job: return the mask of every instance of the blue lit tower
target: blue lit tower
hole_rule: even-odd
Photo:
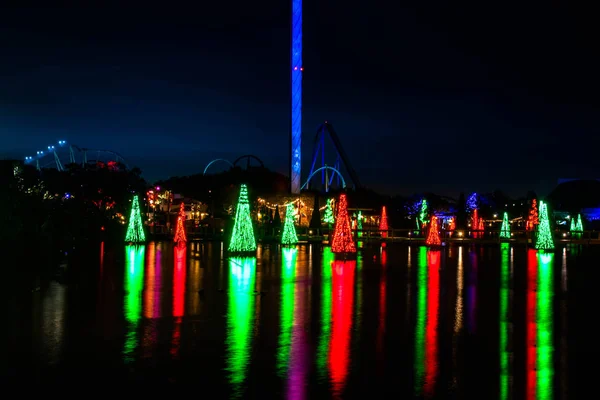
[[[292,19],[291,52],[291,157],[290,173],[291,183],[291,192],[295,194],[300,193],[301,187],[301,146],[302,124],[302,74],[303,70],[302,63],[302,0],[292,0]]]

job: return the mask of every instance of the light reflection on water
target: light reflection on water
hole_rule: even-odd
[[[144,246],[128,246],[115,250],[105,243],[103,251],[93,250],[102,275],[98,290],[103,296],[90,296],[103,302],[112,296],[120,309],[93,306],[94,320],[117,325],[118,318],[125,322],[118,354],[101,354],[97,360],[114,357],[125,363],[135,362],[137,374],[154,373],[152,368],[173,363],[172,375],[183,374],[190,380],[225,386],[224,391],[238,397],[256,397],[267,391],[274,397],[301,399],[313,397],[364,398],[373,390],[391,391],[408,397],[445,398],[449,389],[457,398],[481,381],[480,398],[568,398],[567,281],[569,253],[553,254],[541,254],[505,243],[486,250],[458,245],[449,256],[448,249],[432,250],[419,246],[365,244],[357,261],[336,261],[328,246],[298,245],[295,249],[260,245],[261,257],[221,259],[222,246],[217,243],[191,243],[181,249],[170,243],[149,243]],[[73,347],[67,327],[77,328],[79,322],[66,303],[67,286],[54,283],[39,296],[39,341],[45,362],[60,365],[68,348]],[[554,265],[560,277],[561,296],[556,301],[557,322],[561,328],[554,329]],[[124,294],[112,290],[115,271],[123,278]],[[81,343],[94,344],[95,337],[82,336]],[[381,387],[368,390],[364,386],[376,380]],[[107,254],[120,253],[124,264],[114,264],[117,257]],[[486,279],[486,290],[480,285]]]

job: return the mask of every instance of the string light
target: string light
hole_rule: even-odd
[[[343,254],[356,253],[357,251],[352,234],[350,220],[348,215],[346,194],[341,193],[337,207],[337,214],[335,220],[335,225],[331,248],[332,252],[336,254]]]
[[[431,217],[431,222],[430,224],[428,236],[426,240],[426,244],[430,246],[439,246],[441,245],[441,241],[439,233],[438,222],[438,217],[434,215],[434,216]]]
[[[294,207],[292,204],[288,204],[286,208],[286,216],[281,241],[282,245],[294,245],[298,243],[298,239],[296,231],[294,224],[295,218],[294,211]]]
[[[335,219],[334,217],[332,205],[332,201],[331,199],[327,199],[327,203],[325,207],[324,220],[325,223],[330,224],[330,225],[335,223]]]
[[[128,228],[126,233],[125,242],[134,243],[141,243],[146,241],[140,210],[139,204],[138,195],[134,195],[132,202],[132,206],[130,215]]]
[[[234,225],[228,249],[231,252],[251,252],[256,250],[256,243],[251,219],[248,195],[248,190],[246,184],[241,184],[240,193],[237,206]]]
[[[187,242],[185,227],[186,214],[185,213],[184,203],[182,201],[177,219],[176,230],[174,238],[174,243],[182,243]]]

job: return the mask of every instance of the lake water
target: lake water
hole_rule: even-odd
[[[92,246],[75,266],[78,279],[68,284],[54,282],[31,295],[30,301],[16,303],[8,315],[9,349],[3,382],[20,384],[70,387],[75,383],[93,390],[116,385],[152,391],[166,384],[197,388],[195,395],[213,398],[364,398],[368,396],[406,398],[559,399],[575,397],[571,388],[573,332],[569,327],[574,305],[570,290],[573,268],[585,248],[564,247],[551,254],[540,254],[524,247],[499,244],[494,246],[454,245],[435,251],[421,246],[368,244],[361,248],[357,261],[335,261],[328,247],[301,244],[295,248],[260,246],[256,258],[228,258],[222,243],[194,242],[181,249],[168,242],[152,242],[142,246],[110,246],[103,243]]]

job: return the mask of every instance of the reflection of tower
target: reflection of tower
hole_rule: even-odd
[[[252,323],[254,314],[255,297],[253,293],[255,281],[256,258],[248,258],[234,257],[229,259],[229,269],[230,267],[228,298],[227,329],[226,347],[227,351],[226,360],[226,369],[229,373],[229,379],[235,396],[242,397],[241,386],[246,379],[247,369],[250,358]]]
[[[427,396],[431,396],[434,392],[435,384],[438,371],[438,340],[437,336],[439,304],[439,279],[440,259],[441,255],[439,250],[437,251],[430,250],[427,254],[428,264],[428,280],[427,313],[425,352],[425,376],[424,391]]]
[[[427,247],[422,245],[419,249],[418,261],[416,275],[416,308],[415,331],[415,337],[414,342],[415,346],[414,365],[414,374],[415,393],[418,397],[422,394],[425,372],[425,342],[427,313],[427,294],[428,290],[427,283],[428,270],[427,265]]]
[[[468,333],[475,333],[476,329],[477,294],[478,264],[478,256],[475,249],[471,249],[470,253],[471,263],[469,272],[468,277],[468,284],[467,303],[468,311],[467,321]]]
[[[453,338],[453,386],[456,391],[459,387],[459,373],[458,357],[459,355],[459,342],[460,334],[463,328],[464,288],[464,274],[463,251],[463,246],[459,246],[458,249],[457,274],[457,284],[456,282],[457,289],[455,311],[454,331]]]
[[[387,254],[386,249],[383,245],[380,249],[381,253],[381,272],[379,288],[379,321],[377,335],[377,352],[381,362],[383,361],[384,349],[384,340],[386,325],[386,313],[387,289],[386,274]]]
[[[292,22],[291,45],[291,153],[290,166],[291,192],[295,194],[300,193],[301,187],[301,147],[302,125],[302,74],[303,70],[302,61],[302,0],[292,0]]]
[[[333,394],[335,398],[341,398],[345,387],[348,373],[349,361],[349,351],[350,345],[353,314],[354,290],[354,274],[356,266],[356,261],[334,261],[332,275],[333,296],[332,303],[332,331],[329,358],[329,366],[330,370]]]
[[[277,371],[282,376],[288,372],[289,356],[293,326],[295,273],[297,250],[296,248],[284,248],[282,252],[282,285],[281,289],[280,324],[280,331],[277,356]]]
[[[508,243],[501,243],[501,250],[502,254],[501,259],[500,284],[500,306],[499,315],[500,319],[499,323],[500,329],[499,335],[500,380],[500,400],[507,400],[511,398],[512,378],[511,331],[512,331],[510,313],[511,304],[510,284],[511,286],[510,249]]]
[[[126,246],[125,290],[125,295],[124,308],[125,318],[128,323],[128,328],[123,352],[126,363],[134,360],[134,353],[138,345],[137,330],[142,310],[142,293],[144,281],[144,260],[145,246],[134,245]]]
[[[334,259],[334,255],[329,247],[324,247],[322,261],[322,286],[321,303],[320,307],[321,311],[321,324],[317,356],[317,366],[320,379],[322,380],[326,377],[327,357],[327,353],[329,348],[331,329],[332,301],[332,264]]]
[[[288,382],[288,399],[295,400],[300,400],[306,398],[305,382],[307,373],[308,362],[307,357],[308,353],[307,342],[307,334],[305,328],[307,324],[307,308],[305,302],[308,293],[307,286],[308,281],[305,276],[306,271],[299,270],[302,268],[305,269],[306,263],[295,263],[296,273],[296,280],[295,284],[292,339],[291,348],[290,366]]]
[[[177,356],[180,348],[181,324],[183,315],[184,317],[186,270],[186,254],[187,248],[183,246],[175,246],[175,260],[173,282],[173,308],[174,326],[172,340],[171,353],[173,356]]]

